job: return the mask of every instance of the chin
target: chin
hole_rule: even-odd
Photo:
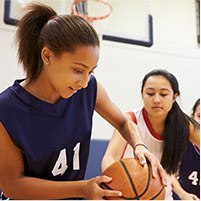
[[[71,97],[72,96],[74,95],[72,94],[68,95],[62,95],[62,98],[67,99]]]
[[[61,97],[65,99],[72,97],[74,94],[75,93],[71,93],[69,94],[61,94]]]

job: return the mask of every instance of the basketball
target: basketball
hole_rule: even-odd
[[[105,197],[105,199],[114,200],[150,200],[164,200],[165,196],[165,189],[161,182],[161,179],[159,175],[159,173],[156,178],[152,178],[152,169],[150,163],[148,163],[143,166],[140,163],[138,159],[132,158],[126,158],[114,163],[105,170],[102,175],[110,176],[113,180],[109,183],[102,183],[101,186],[102,188],[107,189],[114,190],[118,190],[122,192],[122,197]]]

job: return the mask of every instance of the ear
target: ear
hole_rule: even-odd
[[[41,56],[42,60],[45,65],[49,65],[51,60],[51,58],[53,55],[52,51],[48,48],[46,47],[44,47],[41,52]]]

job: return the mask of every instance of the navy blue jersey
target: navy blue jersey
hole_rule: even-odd
[[[53,104],[42,101],[29,93],[21,86],[19,84],[22,80],[15,81],[13,85],[0,94],[0,120],[6,129],[15,145],[21,149],[24,157],[25,171],[24,175],[50,180],[59,181],[80,180],[84,179],[85,172],[89,153],[89,145],[92,127],[92,118],[95,105],[97,90],[97,83],[95,77],[91,76],[87,88],[79,90],[78,92],[69,98],[65,99],[61,98],[57,103]]]
[[[183,158],[181,164],[179,172],[179,182],[183,189],[189,193],[192,193],[200,197],[200,153],[198,149],[190,142],[188,142],[188,146]],[[178,198],[175,194],[173,199],[177,199]]]

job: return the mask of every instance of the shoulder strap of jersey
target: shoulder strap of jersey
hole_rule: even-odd
[[[133,111],[129,111],[128,113],[131,117],[134,123],[137,124],[137,119]]]

